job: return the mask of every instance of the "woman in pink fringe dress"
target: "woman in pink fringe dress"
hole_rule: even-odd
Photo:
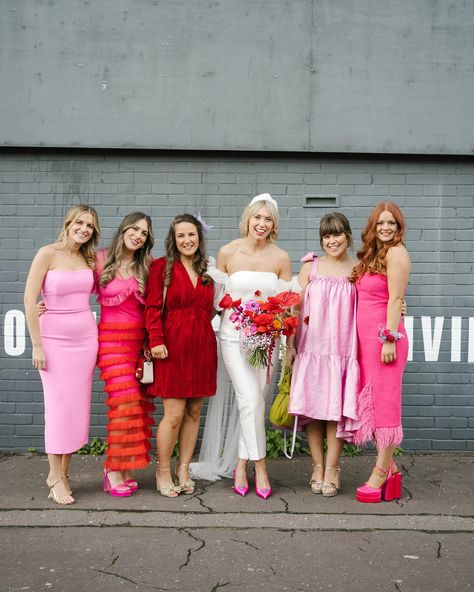
[[[351,278],[357,289],[357,326],[361,392],[358,397],[358,412],[361,427],[354,432],[354,442],[359,445],[369,441],[375,442],[378,452],[376,464],[368,481],[357,489],[356,497],[359,502],[376,503],[382,500],[389,501],[401,497],[401,476],[393,461],[394,450],[402,442],[401,410],[402,378],[408,355],[408,341],[401,317],[402,305],[411,267],[410,257],[403,243],[405,224],[400,208],[392,202],[382,202],[374,208],[362,233],[362,247],[357,254],[359,259]]]

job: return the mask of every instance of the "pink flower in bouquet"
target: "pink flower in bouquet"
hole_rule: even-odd
[[[244,337],[248,337],[252,335],[256,332],[256,330],[254,325],[246,325],[242,330],[242,335],[243,333]]]

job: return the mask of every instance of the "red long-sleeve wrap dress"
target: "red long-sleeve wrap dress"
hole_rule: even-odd
[[[212,397],[216,391],[217,353],[216,340],[211,323],[214,287],[212,281],[205,286],[199,276],[195,288],[183,264],[179,261],[174,264],[170,284],[167,290],[164,309],[162,314],[164,278],[166,258],[153,260],[148,281],[145,312],[146,327],[149,335],[149,348],[165,344],[169,355],[164,359],[154,359],[154,383],[148,387],[148,394],[168,398]]]

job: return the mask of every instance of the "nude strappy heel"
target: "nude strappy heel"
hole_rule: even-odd
[[[188,495],[190,495],[194,493],[195,489],[195,483],[188,475],[188,479],[185,483],[181,483],[177,474],[178,473],[176,473],[176,477],[178,481],[178,485],[180,488],[181,493]],[[186,467],[190,466],[186,463],[179,463],[176,468],[177,472],[180,467]]]
[[[333,497],[339,494],[340,488],[340,467],[332,467],[326,466],[325,470],[329,470],[333,471],[336,476],[337,474],[337,485],[336,480],[330,481],[332,482],[323,481],[322,486],[322,497]]]
[[[312,479],[311,479],[309,483],[311,488],[311,491],[315,494],[321,494],[322,490],[323,480],[317,479],[318,480]],[[324,468],[324,465],[320,464],[315,464],[312,469],[317,468]]]
[[[159,480],[159,471],[170,471],[170,466],[167,467],[161,467],[157,468],[156,473],[156,486],[157,490],[162,496],[170,498],[177,498],[181,490],[180,486],[175,485],[171,485],[161,486]]]

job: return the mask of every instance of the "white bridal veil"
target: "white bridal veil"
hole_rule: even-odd
[[[227,372],[218,346],[217,392],[215,396],[209,398],[204,431],[198,461],[190,464],[190,473],[192,478],[214,481],[224,477],[231,478],[237,460],[239,435],[239,417],[236,397],[231,381]],[[214,298],[215,308],[219,310],[218,303],[227,291],[228,275],[215,267],[215,260],[210,258],[208,272],[215,282],[215,294]],[[295,276],[291,282],[280,280],[280,287],[281,291],[292,289],[300,293],[302,289]],[[269,386],[270,393],[274,393],[279,375],[278,368],[272,373],[273,377]],[[272,396],[268,396],[267,404],[271,403]]]

